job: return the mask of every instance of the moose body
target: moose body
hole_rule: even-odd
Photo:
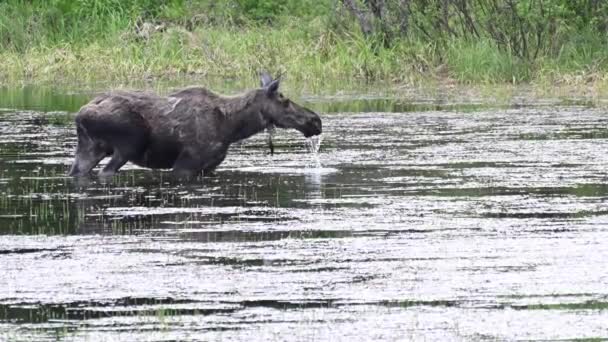
[[[78,139],[74,163],[69,174],[73,176],[86,176],[106,155],[112,158],[99,174],[110,177],[129,161],[142,167],[172,169],[178,176],[191,177],[202,171],[204,175],[212,172],[225,158],[230,144],[272,127],[297,129],[306,136],[319,135],[322,131],[321,120],[317,114],[288,100],[278,91],[279,79],[274,80],[267,74],[262,74],[261,88],[247,92],[241,96],[225,97],[199,87],[188,88],[163,97],[151,93],[131,91],[114,91],[99,96],[81,108],[75,119]]]

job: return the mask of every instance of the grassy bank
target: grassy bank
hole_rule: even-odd
[[[304,10],[298,17],[275,12],[272,21],[258,20],[224,13],[227,9],[213,8],[218,14],[201,18],[206,2],[195,5],[185,1],[135,0],[119,2],[83,0],[80,7],[64,7],[77,2],[57,0],[46,2],[7,0],[0,7],[0,84],[110,81],[116,83],[145,79],[217,76],[250,79],[262,69],[285,73],[291,79],[314,88],[322,88],[328,83],[349,83],[374,82],[394,86],[435,82],[463,84],[476,84],[534,83],[542,86],[561,85],[604,87],[608,82],[608,49],[604,38],[591,31],[571,32],[554,53],[545,53],[532,60],[519,57],[487,38],[471,39],[456,37],[439,42],[432,42],[415,35],[395,39],[390,46],[383,46],[363,35],[354,22]],[[330,2],[319,2],[328,7]],[[321,6],[321,12],[329,10]]]

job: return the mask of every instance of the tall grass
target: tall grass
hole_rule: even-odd
[[[338,37],[331,32],[325,32],[318,23],[300,23],[305,26],[274,28],[255,26],[232,29],[209,26],[188,31],[180,27],[171,27],[165,31],[154,34],[147,39],[138,39],[132,32],[126,31],[87,43],[68,43],[42,44],[30,47],[24,52],[13,50],[0,52],[0,79],[10,80],[31,79],[50,81],[57,78],[64,79],[95,80],[101,78],[119,80],[135,77],[142,78],[161,76],[176,77],[192,74],[203,75],[221,75],[229,77],[239,77],[253,75],[264,69],[287,72],[290,78],[308,81],[326,82],[332,79],[346,79],[401,78],[408,73],[408,66],[403,57],[392,49],[375,51],[373,45],[358,35]]]
[[[490,40],[480,40],[475,42],[461,41],[453,41],[448,45],[445,62],[448,69],[453,77],[461,82],[476,83],[508,82],[519,83],[523,81],[530,81],[532,69],[529,62],[519,59],[508,53],[500,50]]]
[[[431,79],[449,79],[463,83],[576,82],[603,79],[608,67],[607,39],[591,32],[572,32],[569,39],[554,54],[541,56],[535,60],[523,60],[486,39],[474,41],[458,38],[437,42],[411,37],[396,40],[392,46],[384,47],[364,38],[354,23],[337,27],[329,15],[331,0],[321,0],[316,8],[311,1],[281,0],[282,7],[268,19],[256,7],[248,8],[249,0],[226,2],[171,0],[50,0],[46,1],[4,0],[0,3],[0,84],[25,81],[48,82],[82,82],[104,80],[120,82],[136,79],[185,77],[191,75],[218,75],[237,78],[250,77],[262,70],[283,71],[291,78],[316,86],[329,82],[358,80],[391,83],[408,83]],[[137,31],[144,22],[162,23],[163,29],[144,36]],[[201,16],[210,7],[214,13]],[[240,4],[238,9],[230,7],[229,3]]]
[[[117,0],[100,1],[86,0],[75,1],[59,0],[37,1],[15,0],[4,0],[0,5],[0,46],[6,51],[24,53],[32,47],[61,45],[67,43],[71,44],[84,43],[117,35],[128,27],[130,22],[137,17],[138,13],[135,6],[128,11],[126,5]]]

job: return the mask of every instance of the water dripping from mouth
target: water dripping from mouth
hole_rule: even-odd
[[[307,138],[306,140],[306,144],[308,152],[312,154],[318,158],[318,154],[322,141],[322,135],[315,135],[317,136],[312,136]]]
[[[313,172],[307,172],[305,176],[306,181],[311,187],[310,191],[307,197],[312,198],[322,198],[323,196],[321,191],[322,183],[322,170],[323,170],[319,156],[319,152],[322,141],[322,135],[317,135],[306,138],[306,147],[308,152],[311,157],[310,163],[306,168]]]
[[[318,152],[319,152],[322,141],[322,135],[318,135],[316,136],[311,136],[306,139],[306,146],[308,151],[312,158],[312,164],[310,167],[318,171],[322,169],[322,167]]]

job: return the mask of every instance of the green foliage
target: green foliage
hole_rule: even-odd
[[[51,0],[39,1],[17,0],[5,0],[0,3],[0,48],[23,52],[28,48],[43,45],[51,45],[64,42],[71,43],[88,42],[116,35],[131,28],[135,22],[151,20],[165,16],[185,15],[185,0]]]
[[[461,82],[530,82],[546,74],[555,80],[563,75],[602,74],[608,69],[608,1],[536,0],[222,0],[0,0],[0,79],[46,77],[50,75],[81,77],[83,64],[97,76],[126,78],[185,73],[219,73],[231,76],[250,75],[262,68],[283,69],[304,79],[313,74],[341,78],[358,77],[366,80],[383,79],[399,82],[410,79],[412,74],[452,78]],[[141,33],[143,23],[162,29]],[[367,19],[371,32],[360,29]]]
[[[465,39],[471,41],[482,39],[491,39],[496,47],[521,59],[533,60],[542,55],[555,56],[567,41],[581,31],[593,31],[599,34],[605,32],[608,15],[608,3],[595,1],[543,0],[413,0],[409,1],[410,25],[409,35],[446,43],[453,39]]]
[[[473,42],[462,40],[450,42],[447,49],[446,56],[446,64],[454,77],[462,82],[473,83],[491,83],[497,80],[504,82],[510,82],[517,83],[530,80],[530,69],[526,62],[498,49],[493,41],[484,39]]]
[[[234,6],[231,6],[235,11],[234,15],[241,15],[250,20],[266,23],[271,23],[280,16],[305,17],[311,17],[328,14],[330,2],[327,0],[314,1],[316,0],[234,0]]]
[[[242,12],[245,16],[255,20],[267,21],[270,22],[272,18],[277,16],[285,11],[285,7],[287,0],[279,0],[275,1],[271,0],[235,0]]]

